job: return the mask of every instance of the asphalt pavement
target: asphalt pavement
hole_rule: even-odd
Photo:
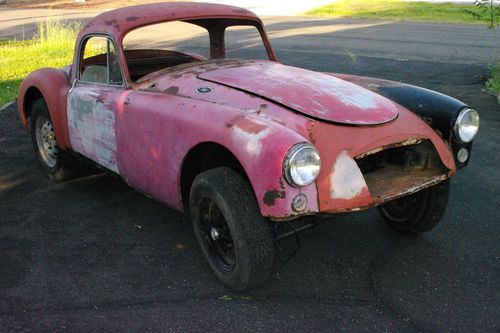
[[[285,240],[273,278],[262,288],[246,293],[232,292],[216,281],[201,253],[186,217],[132,190],[119,180],[104,174],[94,174],[62,183],[51,183],[38,167],[29,136],[22,128],[14,107],[10,107],[0,113],[0,331],[100,332],[105,331],[249,331],[448,332],[498,332],[500,328],[500,226],[499,222],[500,108],[482,86],[490,58],[498,57],[497,34],[474,26],[397,23],[390,34],[385,29],[393,23],[359,21],[277,18],[268,20],[272,41],[282,62],[315,70],[373,76],[416,84],[457,97],[479,110],[482,123],[472,154],[470,165],[453,177],[449,207],[441,223],[429,233],[417,237],[399,236],[386,227],[375,209],[322,219],[318,227],[300,234],[300,249],[286,265],[284,260],[297,248],[294,239]],[[352,26],[334,31],[330,26]],[[455,39],[454,32],[468,37]],[[302,27],[308,34],[297,32]],[[441,41],[432,41],[432,34]]]

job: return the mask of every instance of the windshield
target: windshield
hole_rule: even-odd
[[[227,19],[206,19],[189,22],[180,22],[180,21],[161,23],[146,26],[133,30],[127,34],[123,40],[123,48],[129,74],[132,81],[137,81],[147,75],[164,69],[181,65],[216,59],[232,58],[269,60],[270,56],[262,38],[263,32],[256,23],[247,21]]]

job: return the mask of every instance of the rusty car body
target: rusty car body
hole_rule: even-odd
[[[473,139],[479,126],[478,113],[456,99],[426,89],[391,81],[341,74],[319,73],[284,65],[278,62],[260,19],[250,11],[232,6],[198,3],[162,3],[122,8],[103,13],[86,24],[77,38],[73,65],[62,69],[43,68],[32,73],[23,81],[18,97],[19,113],[24,126],[31,132],[36,153],[50,178],[60,180],[74,176],[80,159],[92,162],[120,177],[130,186],[178,210],[191,214],[197,239],[215,274],[225,285],[241,290],[261,285],[269,276],[274,258],[275,225],[309,216],[352,211],[378,206],[383,217],[396,231],[416,233],[431,229],[442,218],[448,198],[449,177],[468,163]],[[170,50],[144,49],[130,51],[122,46],[125,36],[139,27],[179,20],[206,29],[209,37],[209,58]],[[226,57],[225,32],[231,26],[250,26],[257,30],[268,59],[254,60],[230,59]],[[106,41],[104,52],[88,57],[84,56],[86,44],[98,36]]]

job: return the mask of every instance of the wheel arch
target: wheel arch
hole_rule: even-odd
[[[43,98],[47,106],[48,110],[58,141],[59,146],[64,149],[70,148],[69,137],[67,129],[66,104],[67,94],[70,88],[69,81],[67,75],[61,70],[50,68],[42,68],[28,75],[22,83],[19,89],[18,98],[18,109],[19,115],[24,126],[28,130],[30,130],[28,121],[33,103],[38,99]]]
[[[31,115],[32,107],[36,100],[41,99],[45,100],[45,99],[41,91],[35,86],[30,86],[27,90],[24,96],[22,105],[22,110],[24,117],[25,120],[26,118],[26,125],[27,129],[31,131],[30,125],[29,124],[29,120]]]
[[[186,155],[183,161],[180,174],[179,190],[181,202],[185,211],[189,208],[189,200],[190,190],[196,176],[205,171],[219,167],[228,167],[235,171],[248,181],[249,178],[244,168],[234,153],[224,146],[218,143],[209,141],[200,143],[190,149]]]

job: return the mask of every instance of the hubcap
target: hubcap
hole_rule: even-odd
[[[210,254],[220,269],[228,272],[233,270],[236,264],[236,254],[234,244],[229,227],[224,216],[214,201],[210,199],[204,199],[201,206],[201,232]]]
[[[39,117],[36,123],[35,133],[39,154],[42,160],[48,167],[53,168],[57,163],[59,151],[53,127],[49,119],[43,117]]]

